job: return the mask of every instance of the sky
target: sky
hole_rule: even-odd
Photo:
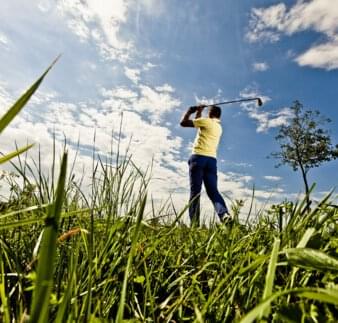
[[[151,194],[157,205],[171,197],[177,207],[184,207],[189,195],[188,161],[196,130],[179,127],[179,120],[188,107],[197,104],[260,96],[264,102],[262,108],[252,104],[222,106],[223,135],[218,149],[218,187],[229,205],[236,200],[246,201],[242,216],[245,216],[254,186],[257,206],[297,198],[304,189],[300,174],[286,166],[275,169],[277,161],[266,157],[280,148],[275,139],[280,125],[289,123],[290,107],[298,99],[306,109],[318,110],[333,121],[328,125],[333,143],[338,143],[338,114],[336,97],[338,76],[338,0],[281,1],[251,0],[215,0],[211,1],[191,0],[56,0],[6,0],[0,2],[0,110],[1,114],[37,79],[58,54],[63,55],[47,76],[39,91],[1,137],[1,152],[15,150],[15,140],[18,146],[33,142],[39,144],[29,153],[32,158],[38,153],[38,145],[43,156],[42,167],[47,172],[51,166],[53,133],[60,153],[66,136],[71,157],[75,155],[78,141],[80,149],[75,171],[79,174],[93,165],[91,158],[95,136],[95,149],[100,156],[106,156],[117,137],[122,114],[123,118],[121,148],[124,152],[129,144],[134,162],[144,169],[153,161]],[[316,183],[315,196],[319,199],[338,184],[337,160],[309,171],[309,182]],[[209,217],[213,208],[203,193],[202,204],[204,215]]]

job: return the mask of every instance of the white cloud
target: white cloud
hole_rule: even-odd
[[[124,110],[133,111],[140,113],[146,113],[151,121],[155,123],[162,121],[163,115],[171,111],[181,105],[180,100],[175,97],[174,94],[175,89],[171,86],[167,84],[155,88],[142,84],[140,84],[132,90],[122,87],[117,87],[110,90],[103,89],[101,92],[105,98],[105,99],[102,105],[106,109],[118,111]]]
[[[271,189],[270,191],[266,190],[255,190],[255,197],[261,199],[265,201],[265,203],[268,202],[272,203],[274,201],[280,201],[281,199],[281,193],[285,192],[284,191],[284,190],[280,188],[275,188],[277,189]],[[284,194],[285,197],[289,195],[285,194]]]
[[[81,42],[87,41],[90,37],[90,30],[84,22],[82,22],[74,20],[70,20],[68,23],[68,26],[71,30],[74,33],[78,36]]]
[[[154,68],[158,66],[155,64],[150,63],[152,62],[148,62],[144,64],[142,68],[143,68],[144,71],[149,71],[149,70]]]
[[[285,4],[281,3],[265,8],[253,8],[251,12],[250,29],[247,34],[248,40],[254,42],[260,40],[268,40],[273,41],[278,40],[281,34],[285,33],[289,35],[298,32],[310,29],[323,33],[328,36],[331,37],[336,35],[338,30],[338,6],[332,5],[332,0],[317,0],[303,1],[299,1],[288,10]]]
[[[128,5],[126,0],[121,0],[108,1],[102,0],[87,0],[83,1],[77,0],[62,0],[57,3],[57,7],[60,13],[66,17],[69,28],[83,41],[87,41],[92,38],[97,44],[104,57],[108,59],[117,59],[121,61],[126,61],[129,57],[128,51],[132,50],[133,44],[129,41],[121,39],[119,35],[121,25],[126,22]]]
[[[103,91],[104,99],[92,106],[86,103],[75,104],[68,102],[57,101],[57,97],[51,102],[44,101],[40,110],[42,100],[36,100],[21,113],[6,130],[2,136],[2,149],[13,150],[15,137],[20,147],[28,142],[34,142],[40,145],[44,156],[44,170],[48,171],[51,156],[48,152],[52,146],[52,134],[54,130],[59,149],[65,137],[70,145],[76,145],[80,138],[80,159],[86,159],[86,153],[93,144],[94,132],[96,133],[95,148],[103,156],[109,151],[112,140],[116,143],[121,119],[120,112],[106,107],[105,102],[109,96],[118,96],[123,100],[127,100],[133,93],[121,88],[117,88],[110,91]],[[168,128],[158,125],[154,125],[145,120],[136,111],[124,111],[120,147],[122,154],[129,147],[135,163],[144,169],[153,162],[153,172],[156,178],[162,178],[167,185],[154,181],[152,188],[157,198],[167,196],[169,192],[188,187],[188,183],[184,185],[186,178],[186,162],[180,160],[178,156],[182,143],[182,139],[174,136]],[[39,120],[32,118],[34,111],[39,111]],[[91,167],[91,163],[87,161],[85,167]],[[49,97],[42,94],[41,97]]]
[[[50,0],[39,0],[37,3],[37,5],[38,9],[44,13],[49,12],[47,11],[51,10],[52,4]]]
[[[133,83],[137,84],[140,80],[140,70],[138,69],[134,69],[126,67],[124,69],[126,77],[132,81]]]
[[[250,42],[263,41],[268,41],[273,42],[278,41],[283,34],[289,35],[306,30],[312,30],[324,34],[327,39],[326,43],[313,45],[310,49],[299,55],[295,60],[301,66],[310,66],[320,68],[324,68],[328,70],[338,68],[338,53],[337,49],[338,25],[338,6],[333,4],[332,0],[316,0],[306,1],[298,0],[289,10],[283,2],[266,8],[253,8],[251,12],[251,17],[249,25],[249,30],[246,36]]]
[[[270,101],[271,99],[270,97],[263,95],[259,92],[256,85],[252,85],[254,86],[248,86],[245,88],[240,92],[240,96],[245,99],[248,98],[256,98],[258,97],[262,99],[263,105]],[[241,104],[245,107],[257,107],[257,102],[255,101],[248,101],[250,102],[245,102]]]
[[[242,109],[247,113],[249,117],[257,122],[257,127],[256,131],[259,133],[263,132],[267,132],[271,128],[275,128],[288,123],[288,121],[292,116],[291,112],[289,108],[282,108],[281,110],[273,112],[269,112],[265,111],[262,107],[258,106],[256,101],[249,101],[241,103]],[[260,97],[264,105],[271,100],[269,96],[261,95],[255,86],[249,86],[240,92],[240,98],[253,98]],[[222,91],[218,89],[218,92],[216,96],[212,98],[208,98],[204,97],[201,98],[195,95],[195,99],[197,103],[208,104],[212,104],[218,101],[225,101],[224,97],[222,97]]]
[[[221,162],[228,166],[234,167],[245,168],[249,168],[253,167],[253,165],[249,163],[241,162],[234,162],[229,160],[221,159]]]
[[[256,42],[260,40],[264,40],[272,42],[275,42],[279,40],[280,36],[279,30],[282,28],[282,22],[286,12],[286,7],[284,3],[282,3],[266,8],[253,8],[251,12],[251,18],[249,24],[249,30],[246,35],[247,39],[251,42]]]
[[[269,97],[262,95],[253,87],[248,87],[239,93],[242,98],[259,97],[263,100],[263,107],[257,106],[256,102],[246,102],[241,104],[243,110],[247,113],[249,117],[253,119],[257,122],[257,126],[256,130],[258,133],[267,132],[270,128],[274,128],[288,123],[289,120],[292,116],[292,111],[288,108],[283,108],[279,111],[269,112],[263,110],[265,103],[271,100]]]
[[[58,93],[54,91],[39,91],[39,90],[31,97],[30,101],[30,105],[31,104],[39,105],[49,103],[56,99],[58,97]]]
[[[217,103],[218,102],[222,102],[227,100],[223,97],[223,91],[220,89],[218,89],[216,95],[210,98],[208,98],[204,96],[200,97],[196,94],[194,94],[194,97],[196,104],[204,104],[208,105]]]
[[[323,68],[327,70],[332,70],[338,68],[338,35],[331,41],[323,44],[317,45],[312,47],[304,53],[298,56],[295,60],[300,66],[311,66],[317,68]]]
[[[137,92],[135,92],[126,87],[116,87],[111,90],[107,90],[103,88],[101,92],[104,97],[111,97],[114,99],[130,99],[137,98],[138,96]]]
[[[274,128],[279,127],[282,125],[287,125],[292,115],[291,112],[288,108],[283,108],[283,109],[277,112],[268,112],[260,111],[257,109],[253,109],[249,111],[248,112],[249,117],[256,120],[257,122],[257,133],[266,132],[271,128]]]
[[[5,47],[3,48],[7,48],[8,42],[9,44],[9,40],[8,38],[4,33],[0,31],[0,46]]]
[[[254,178],[251,176],[238,173],[229,172],[225,173],[219,172],[218,177],[219,189],[223,196],[226,197],[226,201],[229,208],[236,200],[240,200],[244,201],[244,205],[240,213],[240,218],[245,220],[248,215],[253,194],[253,182]],[[281,200],[281,194],[285,192],[282,188],[273,188],[265,190],[255,187],[254,192],[255,198],[253,202],[253,209],[252,214],[256,214],[259,210],[261,212],[264,205],[268,208],[271,203],[278,202]],[[209,200],[205,199],[202,205],[206,205],[211,204]],[[212,212],[211,207],[208,212]],[[286,197],[286,194],[282,195]]]
[[[175,92],[175,89],[170,85],[166,83],[167,84],[165,84],[161,86],[155,87],[155,90],[159,92],[166,92],[171,93]]]
[[[8,109],[13,102],[11,95],[8,91],[6,87],[6,84],[0,81],[0,107],[1,115],[3,115]]]
[[[253,181],[254,178],[253,177],[249,175],[245,175],[232,172],[228,172],[227,175],[230,179],[236,179],[236,181],[248,183],[248,182]]]
[[[254,71],[258,71],[262,72],[267,70],[269,69],[269,65],[265,62],[256,62],[252,64],[252,67]]]
[[[288,58],[292,58],[292,59],[297,55],[294,51],[293,49],[289,49],[286,53],[286,57]]]
[[[264,180],[265,179],[269,181],[280,181],[282,178],[278,176],[272,176],[266,175],[268,176],[264,176]]]
[[[153,121],[158,122],[163,114],[168,112],[175,108],[179,107],[181,103],[180,101],[172,96],[170,92],[160,92],[153,88],[149,86],[145,85],[139,85],[140,93],[140,99],[135,103],[134,107],[137,111],[142,112],[149,112]]]

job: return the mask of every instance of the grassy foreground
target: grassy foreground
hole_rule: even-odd
[[[71,174],[66,177],[67,153],[63,157],[58,184],[21,160],[16,170],[20,177],[8,175],[4,177],[11,186],[11,195],[7,201],[1,203],[0,228],[0,321],[63,322],[88,321],[97,322],[130,320],[134,322],[233,322],[237,321],[250,322],[264,318],[278,322],[334,322],[338,314],[338,215],[337,208],[329,203],[329,196],[308,211],[304,201],[296,204],[285,203],[257,216],[255,220],[246,224],[235,223],[230,226],[212,226],[208,228],[189,228],[180,222],[184,210],[168,223],[163,223],[162,214],[167,214],[167,208],[145,212],[147,200],[148,175],[144,174],[126,157],[116,167],[100,162],[93,166],[92,192],[85,196]]]

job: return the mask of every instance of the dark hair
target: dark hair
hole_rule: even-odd
[[[211,106],[209,111],[210,117],[214,117],[220,119],[221,115],[221,108],[218,106],[214,105],[212,106]]]

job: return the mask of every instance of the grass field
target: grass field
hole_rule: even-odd
[[[38,161],[32,164],[19,154],[31,148],[27,146],[0,159],[1,164],[18,154],[22,157],[14,164],[16,176],[6,174],[2,178],[9,186],[10,197],[0,203],[0,321],[7,322],[103,322],[107,321],[123,322],[251,322],[255,320],[270,322],[335,322],[338,315],[338,213],[332,193],[309,208],[305,201],[283,203],[263,212],[250,216],[253,220],[243,224],[238,221],[230,225],[216,225],[200,228],[190,228],[182,223],[183,210],[177,211],[171,219],[166,221],[166,208],[155,211],[147,195],[149,175],[143,172],[127,157],[122,158],[113,166],[98,160],[93,165],[91,192],[85,194],[78,183],[74,182],[67,152],[63,153],[57,178],[41,172]],[[41,83],[43,76],[9,111],[0,121],[1,131],[8,125]],[[54,162],[50,174],[57,173]]]

